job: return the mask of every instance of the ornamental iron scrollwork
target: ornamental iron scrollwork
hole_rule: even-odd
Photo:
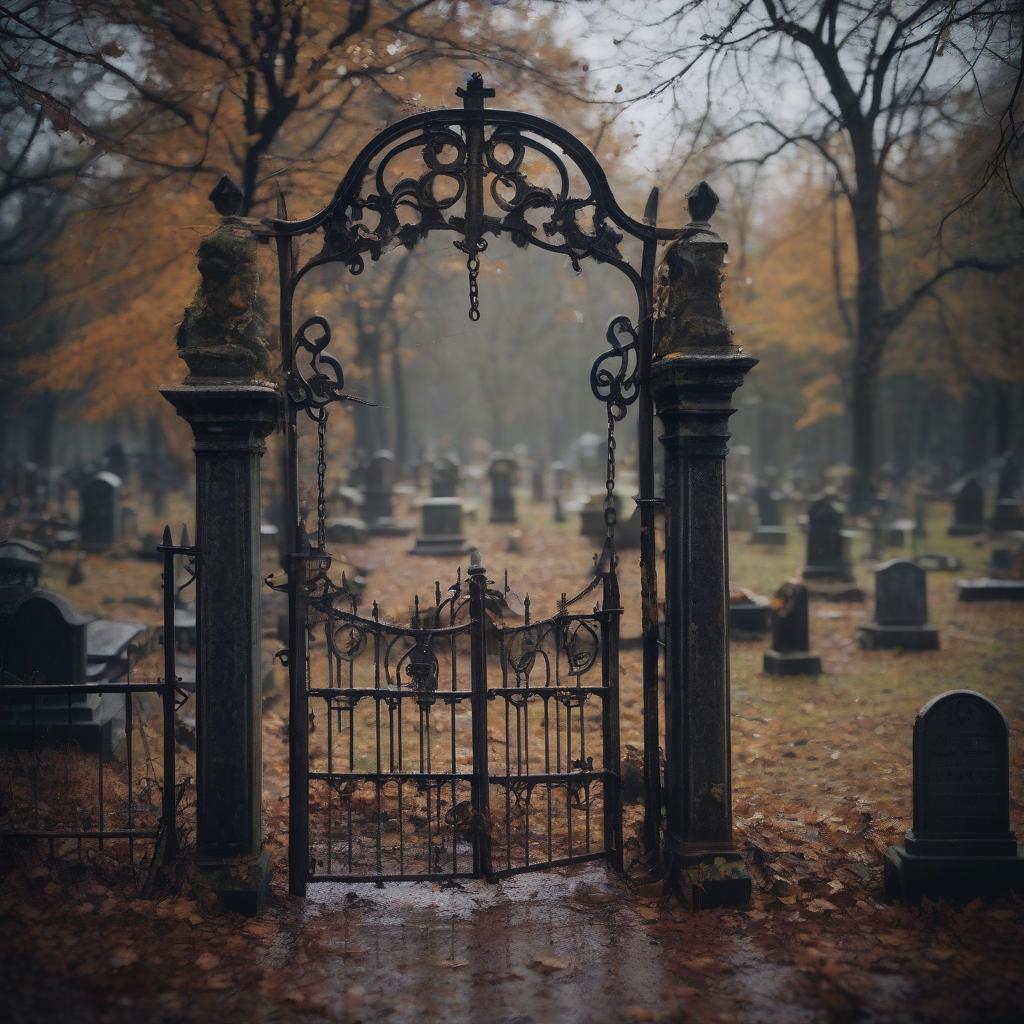
[[[328,321],[321,315],[312,315],[300,325],[293,338],[291,368],[287,382],[287,393],[294,405],[304,410],[311,419],[318,422],[323,419],[330,404],[340,401],[351,401],[365,405],[374,404],[344,393],[345,379],[341,362],[327,350],[331,340],[331,331]],[[319,335],[310,333],[319,328]]]
[[[612,319],[607,329],[606,336],[610,349],[595,360],[591,370],[590,381],[592,392],[596,398],[607,406],[610,418],[617,422],[624,418],[628,407],[638,398],[640,391],[639,368],[639,337],[628,317],[621,315]]]

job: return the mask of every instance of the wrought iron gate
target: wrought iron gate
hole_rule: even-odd
[[[653,190],[641,223],[619,207],[596,156],[575,136],[547,120],[517,111],[484,109],[493,92],[474,74],[459,93],[464,107],[416,114],[385,128],[355,157],[328,207],[306,220],[288,221],[282,200],[278,217],[264,222],[278,249],[282,358],[287,396],[284,532],[288,563],[290,706],[290,888],[302,894],[309,879],[439,877],[500,873],[600,856],[622,863],[618,757],[617,670],[619,605],[614,538],[615,425],[637,401],[641,534],[645,803],[644,846],[656,850],[661,813],[658,737],[658,643],[654,524],[653,405],[645,384],[651,367],[656,243],[676,237],[679,231],[656,228],[657,192]],[[639,315],[615,317],[607,331],[609,349],[594,362],[590,384],[608,412],[607,540],[598,573],[587,589],[549,618],[514,627],[490,618],[482,566],[406,627],[359,615],[345,586],[331,581],[324,525],[327,422],[331,404],[346,399],[342,366],[330,353],[331,325],[317,313],[293,328],[295,290],[313,268],[336,261],[356,275],[397,245],[411,247],[433,231],[448,231],[467,260],[470,320],[480,319],[478,272],[488,235],[507,234],[515,245],[566,255],[577,271],[585,259],[612,266],[634,285]],[[300,418],[303,413],[316,424],[317,508],[300,510],[298,464]],[[300,262],[296,240],[320,235],[320,249]],[[625,234],[641,242],[641,257],[634,264],[619,248]],[[507,729],[504,765],[496,754],[494,721]],[[582,613],[578,603],[601,590],[598,608]],[[527,176],[533,165],[544,168],[550,187]],[[315,515],[315,542],[310,552],[305,523]],[[571,194],[581,178],[590,194]],[[415,832],[418,853],[407,844]]]
[[[438,583],[432,608],[416,609],[408,626],[385,621],[375,603],[368,617],[360,615],[348,591],[329,580],[329,559],[314,557],[300,608],[307,624],[305,686],[297,713],[308,723],[305,839],[295,836],[309,856],[304,881],[376,881],[494,876],[603,858],[622,868],[622,840],[618,737],[618,604],[613,572],[600,573],[575,599],[563,599],[552,617],[532,621],[527,599],[523,624],[507,625],[494,613],[505,595],[489,586],[484,566],[470,565],[465,583],[460,575],[444,598]],[[592,596],[599,600],[591,611],[581,609]]]

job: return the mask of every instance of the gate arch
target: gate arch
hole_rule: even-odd
[[[566,601],[544,627],[560,638],[573,623],[599,636],[602,687],[603,719],[605,785],[617,786],[617,693],[618,594],[614,547],[614,428],[635,401],[638,407],[638,437],[645,770],[645,848],[656,848],[661,814],[658,738],[658,625],[654,532],[653,405],[647,384],[651,365],[654,273],[658,242],[677,238],[680,229],[657,228],[657,190],[652,191],[642,222],[630,217],[617,203],[598,158],[576,136],[551,121],[525,112],[486,108],[483,100],[495,94],[476,73],[458,93],[464,106],[415,114],[384,129],[356,156],[326,208],[304,220],[288,220],[284,213],[265,222],[278,247],[281,353],[286,384],[285,537],[288,552],[291,799],[289,871],[291,891],[301,893],[316,870],[309,853],[308,696],[325,697],[329,720],[337,695],[323,695],[308,677],[308,615],[327,623],[326,643],[343,662],[335,637],[348,629],[365,650],[369,637],[403,635],[408,645],[406,672],[437,676],[434,642],[450,643],[453,681],[449,698],[454,738],[456,705],[464,698],[474,706],[473,778],[456,771],[453,738],[452,771],[419,778],[427,787],[427,823],[430,828],[430,784],[437,785],[439,820],[441,781],[452,786],[450,814],[457,809],[456,782],[472,782],[471,815],[486,818],[486,725],[480,741],[477,718],[486,723],[486,700],[500,694],[509,708],[508,685],[487,690],[484,628],[486,579],[481,566],[470,572],[468,630],[416,621],[408,628],[392,627],[340,607],[346,595],[326,576],[330,563],[324,537],[324,441],[330,405],[345,399],[343,366],[329,353],[330,323],[317,313],[293,324],[296,289],[307,273],[319,266],[339,261],[354,275],[398,245],[410,248],[433,231],[453,232],[455,247],[467,256],[471,321],[480,319],[476,277],[489,236],[508,235],[515,245],[565,255],[578,272],[585,259],[612,266],[632,282],[637,302],[636,317],[615,316],[607,330],[608,349],[596,358],[589,378],[593,393],[607,408],[610,452],[605,551],[594,580],[577,598],[602,588],[603,606],[590,623]],[[300,413],[316,422],[319,434],[317,549],[307,551],[299,506],[298,427]],[[455,683],[455,639],[459,633],[472,634],[473,687],[460,693]],[[511,657],[511,644],[522,644],[522,628],[503,630],[503,674],[511,667],[518,681],[535,655]],[[544,161],[556,184],[550,188],[531,181],[524,168],[528,157]],[[621,862],[621,839],[609,817],[605,792],[605,853]],[[319,233],[324,238],[319,251],[300,265],[294,239]],[[406,153],[422,159],[422,174],[388,177]],[[535,777],[573,793],[569,761],[565,773],[547,771]],[[642,243],[639,263],[629,260],[618,247],[626,235]],[[473,854],[474,873],[490,873],[488,853],[477,841]],[[538,784],[533,776],[517,782],[507,776],[505,793]],[[589,189],[588,195],[572,195],[573,168]],[[381,705],[402,697],[368,694],[379,714]],[[378,800],[390,774],[373,774]],[[376,879],[395,876],[381,868],[379,826]],[[352,729],[358,696],[347,698]],[[541,695],[546,711],[553,692]],[[423,707],[425,690],[415,698]]]

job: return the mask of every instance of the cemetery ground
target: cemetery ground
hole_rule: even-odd
[[[870,619],[871,604],[812,602],[811,637],[826,672],[819,678],[769,678],[760,672],[766,638],[732,643],[733,776],[737,842],[754,877],[754,900],[747,910],[692,913],[662,896],[638,863],[639,804],[626,805],[627,879],[598,865],[524,876],[498,883],[311,885],[306,902],[287,895],[287,701],[282,670],[264,700],[264,824],[275,865],[272,906],[257,920],[220,911],[192,885],[187,869],[140,897],[118,851],[87,852],[85,864],[26,859],[5,867],[0,897],[0,1017],[14,1021],[606,1021],[1012,1020],[1024,1012],[1024,903],[1011,897],[958,910],[939,903],[912,910],[882,902],[882,851],[909,827],[911,810],[911,729],[916,712],[930,697],[953,687],[979,690],[998,704],[1010,721],[1011,827],[1024,834],[1024,611],[1019,604],[958,604],[955,579],[985,573],[989,544],[976,537],[945,538],[947,509],[935,506],[922,548],[958,555],[966,571],[928,573],[930,617],[942,636],[937,652],[862,651],[856,625]],[[541,612],[585,575],[593,544],[577,535],[577,520],[553,526],[548,507],[523,503],[518,527],[467,523],[494,581],[508,568],[510,587]],[[159,622],[158,563],[110,555],[87,555],[81,585],[66,584],[73,557],[56,551],[46,562],[42,585],[68,594],[81,612]],[[347,550],[351,561],[372,569],[368,590],[386,616],[405,617],[417,590],[426,601],[454,576],[456,559],[407,558],[412,537],[390,537]],[[730,535],[732,583],[767,596],[803,565],[804,539],[791,520],[786,548],[753,548],[741,532]],[[623,645],[620,720],[626,771],[638,772],[640,739],[640,650]],[[638,634],[636,552],[621,555],[624,639]],[[870,566],[860,560],[863,538],[853,548],[858,581],[871,594]],[[522,554],[505,553],[512,529],[522,532]],[[189,839],[187,793],[182,814]]]

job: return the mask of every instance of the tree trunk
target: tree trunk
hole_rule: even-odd
[[[851,482],[850,511],[855,514],[863,513],[873,501],[877,460],[877,430],[878,396],[883,352],[889,335],[883,324],[883,294],[881,280],[881,241],[878,206],[878,191],[871,167],[870,180],[862,181],[862,172],[858,167],[858,193],[851,199],[858,256],[857,281],[857,319],[850,386],[851,454],[853,476]]]
[[[394,404],[394,437],[396,461],[400,473],[404,475],[408,468],[409,460],[408,411],[406,405],[405,386],[401,356],[401,332],[395,327],[393,343],[391,349],[391,379]]]
[[[1013,446],[1013,408],[1014,390],[1012,381],[994,381],[992,385],[992,391],[994,430],[994,450],[992,454],[998,456],[1008,452]]]

